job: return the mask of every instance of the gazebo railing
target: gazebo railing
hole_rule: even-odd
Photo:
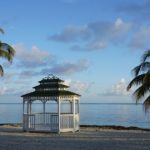
[[[33,114],[24,114],[24,130],[31,131],[52,131],[54,132],[58,130],[58,115],[55,113],[35,113]]]
[[[23,128],[24,130],[29,129],[29,128],[33,130],[34,128],[35,130],[35,115],[33,114],[30,115],[24,114],[23,119]]]
[[[60,128],[62,129],[69,128],[73,128],[73,114],[61,114],[60,117]]]
[[[67,114],[61,114],[60,117],[60,128],[62,132],[65,131],[63,132],[68,131],[73,131],[75,128],[75,130],[79,130],[79,114],[75,114],[75,119],[73,114],[69,114],[65,113]]]
[[[24,130],[31,131],[44,131],[57,132],[59,130],[59,126],[58,115],[57,113],[35,113],[33,114],[24,114],[23,126]],[[75,114],[75,116],[72,114],[68,113],[64,113],[60,115],[60,128],[61,132],[70,131],[78,130],[79,128],[79,114]]]

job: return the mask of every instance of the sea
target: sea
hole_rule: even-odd
[[[80,125],[109,125],[131,127],[137,127],[141,128],[150,129],[150,112],[149,110],[146,114],[145,112],[142,104],[134,104],[106,103],[81,103],[80,106]],[[23,110],[22,103],[0,103],[0,124],[15,123],[22,123],[22,112]],[[34,104],[33,109],[34,112],[42,112],[42,108],[41,104]],[[47,103],[46,110],[48,110],[50,106]],[[51,109],[55,109],[53,105],[52,103]]]

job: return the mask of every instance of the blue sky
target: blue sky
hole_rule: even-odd
[[[70,86],[72,90],[81,94],[81,102],[96,102],[105,103],[109,102],[113,103],[120,102],[120,103],[133,102],[133,99],[131,95],[133,91],[127,92],[126,87],[132,78],[131,71],[132,68],[140,63],[140,59],[143,52],[149,48],[150,44],[148,40],[150,37],[150,8],[149,10],[150,2],[147,0],[140,1],[134,0],[130,1],[116,0],[111,1],[105,0],[32,0],[15,0],[11,1],[7,0],[1,0],[0,27],[5,30],[5,34],[0,36],[1,41],[4,41],[12,45],[16,50],[16,54],[13,62],[11,65],[4,60],[0,60],[0,63],[5,67],[5,76],[1,78],[0,98],[0,102],[21,102],[20,95],[33,90],[32,87],[38,84],[38,81],[51,73],[65,80]]]

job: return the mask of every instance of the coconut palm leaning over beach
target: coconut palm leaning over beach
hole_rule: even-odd
[[[3,58],[7,59],[10,63],[11,63],[15,53],[15,51],[9,44],[5,43],[4,43],[0,41],[0,57]],[[0,76],[3,76],[4,73],[2,65],[0,65]],[[0,28],[0,33],[4,34],[4,30]]]
[[[138,102],[144,98],[144,104],[143,102],[144,106],[146,112],[150,107],[150,61],[149,63],[148,58],[150,58],[150,50],[148,50],[143,54],[142,59],[142,61],[140,65],[139,65],[134,68],[133,68],[132,72],[134,73],[134,77],[129,84],[127,88],[128,91],[132,86],[137,85],[135,86],[139,86],[138,87],[133,94],[133,95],[135,98],[136,102]]]

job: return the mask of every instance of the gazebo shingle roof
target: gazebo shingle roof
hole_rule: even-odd
[[[80,96],[80,95],[70,91],[33,91],[35,92],[28,93],[24,95],[21,96],[24,97],[38,97],[43,96],[41,97],[46,97],[51,96],[49,97],[62,96],[72,96],[77,95],[75,96]]]
[[[32,88],[35,88],[35,91],[22,95],[21,97],[25,98],[40,97],[51,97],[66,96],[80,96],[79,94],[66,90],[66,88],[70,87],[64,84],[64,80],[62,80],[52,75],[49,76],[45,78],[38,82],[41,84]]]
[[[32,88],[38,89],[45,88],[68,88],[69,86],[68,85],[60,84],[43,84],[39,85]]]

